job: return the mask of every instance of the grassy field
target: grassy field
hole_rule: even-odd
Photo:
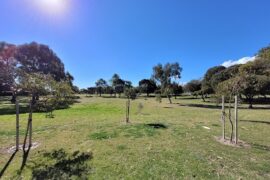
[[[28,156],[19,151],[9,163],[11,155],[6,152],[8,148],[15,144],[15,115],[10,111],[6,113],[7,109],[13,109],[12,105],[1,103],[0,114],[0,170],[7,166],[2,179],[11,179],[20,178],[24,179],[35,178],[50,174],[50,178],[59,177],[77,179],[176,179],[270,179],[270,110],[260,108],[252,110],[247,110],[245,105],[241,105],[239,112],[240,124],[240,139],[248,143],[251,147],[234,147],[223,145],[216,141],[215,137],[221,135],[220,108],[210,103],[202,103],[201,100],[184,97],[173,100],[173,104],[169,104],[166,98],[162,103],[156,102],[154,98],[147,99],[141,98],[131,102],[131,124],[125,124],[125,99],[86,97],[82,96],[79,103],[75,104],[69,109],[54,111],[55,118],[45,118],[45,113],[35,113],[33,124],[33,141],[39,143],[38,147],[30,151]],[[21,142],[22,142],[27,120],[27,114],[21,114]],[[27,164],[20,170],[24,158]],[[143,108],[140,112],[138,107],[141,102]],[[203,128],[204,125],[211,129]]]

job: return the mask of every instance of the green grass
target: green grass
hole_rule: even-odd
[[[17,153],[4,174],[4,179],[12,179],[20,177],[27,180],[38,173],[54,173],[59,176],[59,172],[66,172],[58,164],[69,164],[73,173],[72,178],[79,178],[79,173],[87,175],[89,179],[241,179],[270,179],[270,110],[260,109],[248,110],[244,104],[239,111],[240,127],[240,139],[251,145],[251,148],[237,148],[223,145],[215,141],[215,137],[221,135],[220,111],[214,104],[201,102],[201,100],[182,97],[172,102],[175,104],[169,104],[166,98],[162,103],[158,103],[152,98],[141,98],[131,102],[131,124],[125,124],[125,99],[111,98],[99,98],[95,97],[87,98],[82,96],[81,102],[68,109],[54,111],[55,118],[45,118],[45,113],[35,113],[33,124],[33,141],[40,143],[39,147],[30,151],[26,164],[22,172],[19,171],[22,163],[23,155],[21,151]],[[1,103],[0,108],[0,162],[0,170],[5,166],[11,155],[6,153],[6,149],[14,145],[15,139],[15,115],[3,112],[8,105]],[[27,114],[21,114],[21,143],[25,132],[27,120]],[[83,153],[92,152],[93,159],[76,158],[76,151]],[[139,103],[144,104],[141,113],[137,113]],[[49,159],[44,154],[53,154],[57,152],[61,155],[49,156],[54,158]],[[59,171],[48,171],[56,167]],[[201,126],[208,126],[210,130],[205,129]]]

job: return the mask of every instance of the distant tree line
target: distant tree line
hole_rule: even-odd
[[[231,66],[227,68],[223,66],[216,66],[209,69],[201,80],[193,80],[186,84],[184,88],[185,90],[195,96],[200,96],[205,102],[205,98],[209,95],[215,95],[220,98],[223,95],[230,99],[234,95],[239,95],[242,100],[248,102],[249,108],[253,108],[254,98],[257,96],[262,96],[265,100],[267,97],[267,95],[270,95],[270,46],[260,49],[254,61],[249,62],[245,64]]]
[[[123,80],[118,74],[114,74],[111,79],[107,81],[102,78],[98,79],[95,83],[96,87],[90,87],[85,89],[81,89],[81,93],[92,94],[97,94],[98,96],[102,96],[102,94],[109,94],[113,97],[121,97],[122,94],[125,94],[128,98],[127,93],[131,97],[130,92],[137,94],[135,95],[141,94],[145,94],[149,98],[150,94],[154,94],[157,96],[164,96],[168,98],[171,104],[172,103],[171,98],[172,96],[176,97],[183,93],[183,87],[176,82],[181,78],[182,69],[178,63],[168,63],[164,65],[159,64],[153,67],[153,73],[151,78],[147,79],[143,79],[138,83],[138,87],[133,87],[131,81]]]

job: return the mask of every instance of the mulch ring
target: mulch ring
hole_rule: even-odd
[[[9,148],[1,148],[0,150],[0,154],[7,154],[5,153],[11,154],[15,152],[16,150],[16,146],[13,146]],[[33,142],[35,143],[32,143],[31,150],[38,148],[40,145],[41,144],[37,142]],[[19,150],[23,150],[23,145],[21,145],[23,144],[19,145]],[[27,151],[29,147],[27,143],[25,146],[25,150]]]
[[[225,140],[221,137],[214,137],[216,141],[224,145],[235,147],[242,148],[249,148],[252,146],[247,143],[241,140],[238,140],[238,142],[239,143],[235,144],[235,141],[230,141],[230,140],[229,138],[225,138]]]

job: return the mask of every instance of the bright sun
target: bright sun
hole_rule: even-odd
[[[36,0],[37,5],[41,8],[41,10],[47,13],[54,15],[58,15],[62,14],[62,15],[67,11],[69,3],[67,2],[70,0]]]

